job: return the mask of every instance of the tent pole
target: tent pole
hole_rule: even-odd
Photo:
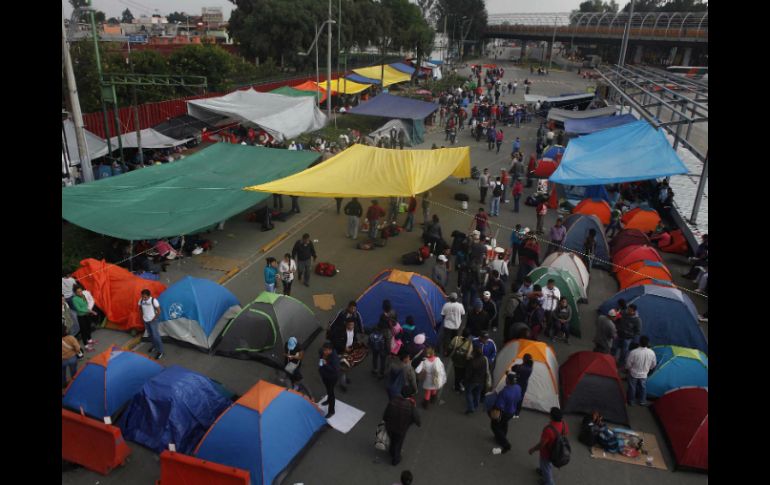
[[[133,240],[130,240],[129,255],[129,269],[132,273],[133,271],[133,256],[134,258],[133,251]]]

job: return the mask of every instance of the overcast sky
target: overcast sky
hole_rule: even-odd
[[[94,7],[105,12],[108,17],[118,17],[127,7],[135,17],[142,15],[151,15],[157,12],[162,15],[177,11],[200,15],[202,7],[223,7],[225,19],[229,18],[234,5],[226,0],[93,0]],[[487,11],[491,14],[497,13],[568,12],[578,7],[582,0],[539,0],[535,3],[531,0],[486,0]],[[62,0],[64,14],[67,18],[71,15],[72,9],[68,0]],[[618,2],[622,7],[627,2],[623,0]]]

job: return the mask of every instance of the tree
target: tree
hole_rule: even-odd
[[[111,25],[115,25],[120,24],[120,20],[115,17],[110,17],[107,21],[107,23]]]
[[[419,7],[424,18],[428,19],[435,0],[417,0],[417,4]]]
[[[192,75],[206,76],[209,91],[227,91],[232,85],[230,78],[236,69],[235,58],[219,46],[208,44],[203,45],[187,45],[171,54],[168,60],[170,72]],[[190,95],[189,88],[183,88],[179,90],[179,95]]]
[[[169,23],[175,23],[177,22],[182,23],[186,23],[188,17],[184,12],[180,13],[175,11],[167,16],[167,19]]]
[[[133,21],[134,17],[130,10],[131,9],[126,8],[122,13],[122,17],[121,18],[123,23],[130,23]]]
[[[444,20],[446,17],[447,34],[454,39],[459,51],[459,47],[462,42],[462,33],[466,34],[465,39],[480,39],[483,32],[486,28],[487,24],[487,12],[485,6],[484,0],[436,0],[433,10],[433,16],[436,21],[437,29],[443,30]]]

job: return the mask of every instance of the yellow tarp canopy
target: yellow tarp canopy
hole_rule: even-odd
[[[366,84],[358,83],[350,80],[338,79],[333,79],[331,84],[332,86],[332,93],[335,94],[338,92],[342,92],[344,94],[356,94],[361,92],[371,87],[371,84]],[[321,81],[323,82],[318,83],[321,88],[325,90],[327,85],[325,81]],[[337,84],[339,80],[339,87]]]
[[[430,150],[403,150],[372,147],[360,144],[356,144],[318,165],[291,176],[268,183],[247,187],[244,190],[308,197],[401,197],[414,196],[435,187],[451,175],[460,178],[470,178],[470,147],[447,148]]]
[[[396,83],[411,81],[411,76],[388,65],[384,65],[384,71],[383,88]],[[381,66],[372,66],[364,68],[353,69],[353,72],[362,76],[372,79],[380,80],[383,75],[381,70]]]

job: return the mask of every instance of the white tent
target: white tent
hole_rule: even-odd
[[[80,165],[80,158],[77,144],[77,140],[74,123],[68,119],[64,121],[64,129],[63,136],[65,140],[70,162],[73,165]],[[87,149],[89,160],[102,157],[108,154],[108,150],[106,141],[88,130],[84,130]]]
[[[142,148],[152,149],[171,148],[189,142],[192,138],[180,140],[168,137],[157,131],[151,128],[141,129],[141,144]],[[138,148],[137,138],[135,130],[121,135],[121,139],[123,148]],[[113,150],[118,150],[118,137],[112,137],[110,140]]]
[[[587,119],[595,117],[599,117],[608,116],[616,114],[617,109],[613,106],[609,107],[575,111],[557,108],[553,108],[549,110],[547,119],[562,122],[568,119]]]
[[[405,134],[405,145],[410,146],[414,146],[409,135],[410,130],[401,119],[394,119],[389,121],[379,128],[370,133],[369,137],[373,139],[375,144],[376,145],[380,138],[384,137],[388,139],[390,138],[390,132],[391,128],[395,128],[398,131],[403,130]]]
[[[250,89],[243,91],[235,91],[222,97],[193,100],[187,101],[188,113],[192,116],[205,121],[213,113],[236,119],[243,123],[259,126],[275,138],[279,140],[290,139],[304,133],[317,130],[323,127],[327,121],[325,116],[316,105],[314,97],[292,97],[268,93],[262,93]]]
[[[578,283],[580,290],[580,297],[587,300],[587,291],[590,275],[582,259],[574,253],[570,252],[553,252],[543,261],[542,266],[547,267],[564,270],[571,274]]]
[[[509,342],[497,353],[492,385],[495,391],[500,392],[505,386],[506,374],[514,365],[522,364],[524,354],[530,354],[533,359],[533,370],[528,382],[528,386],[522,403],[522,407],[548,413],[552,407],[560,407],[559,396],[558,363],[552,348],[543,342],[524,339],[516,339]]]

